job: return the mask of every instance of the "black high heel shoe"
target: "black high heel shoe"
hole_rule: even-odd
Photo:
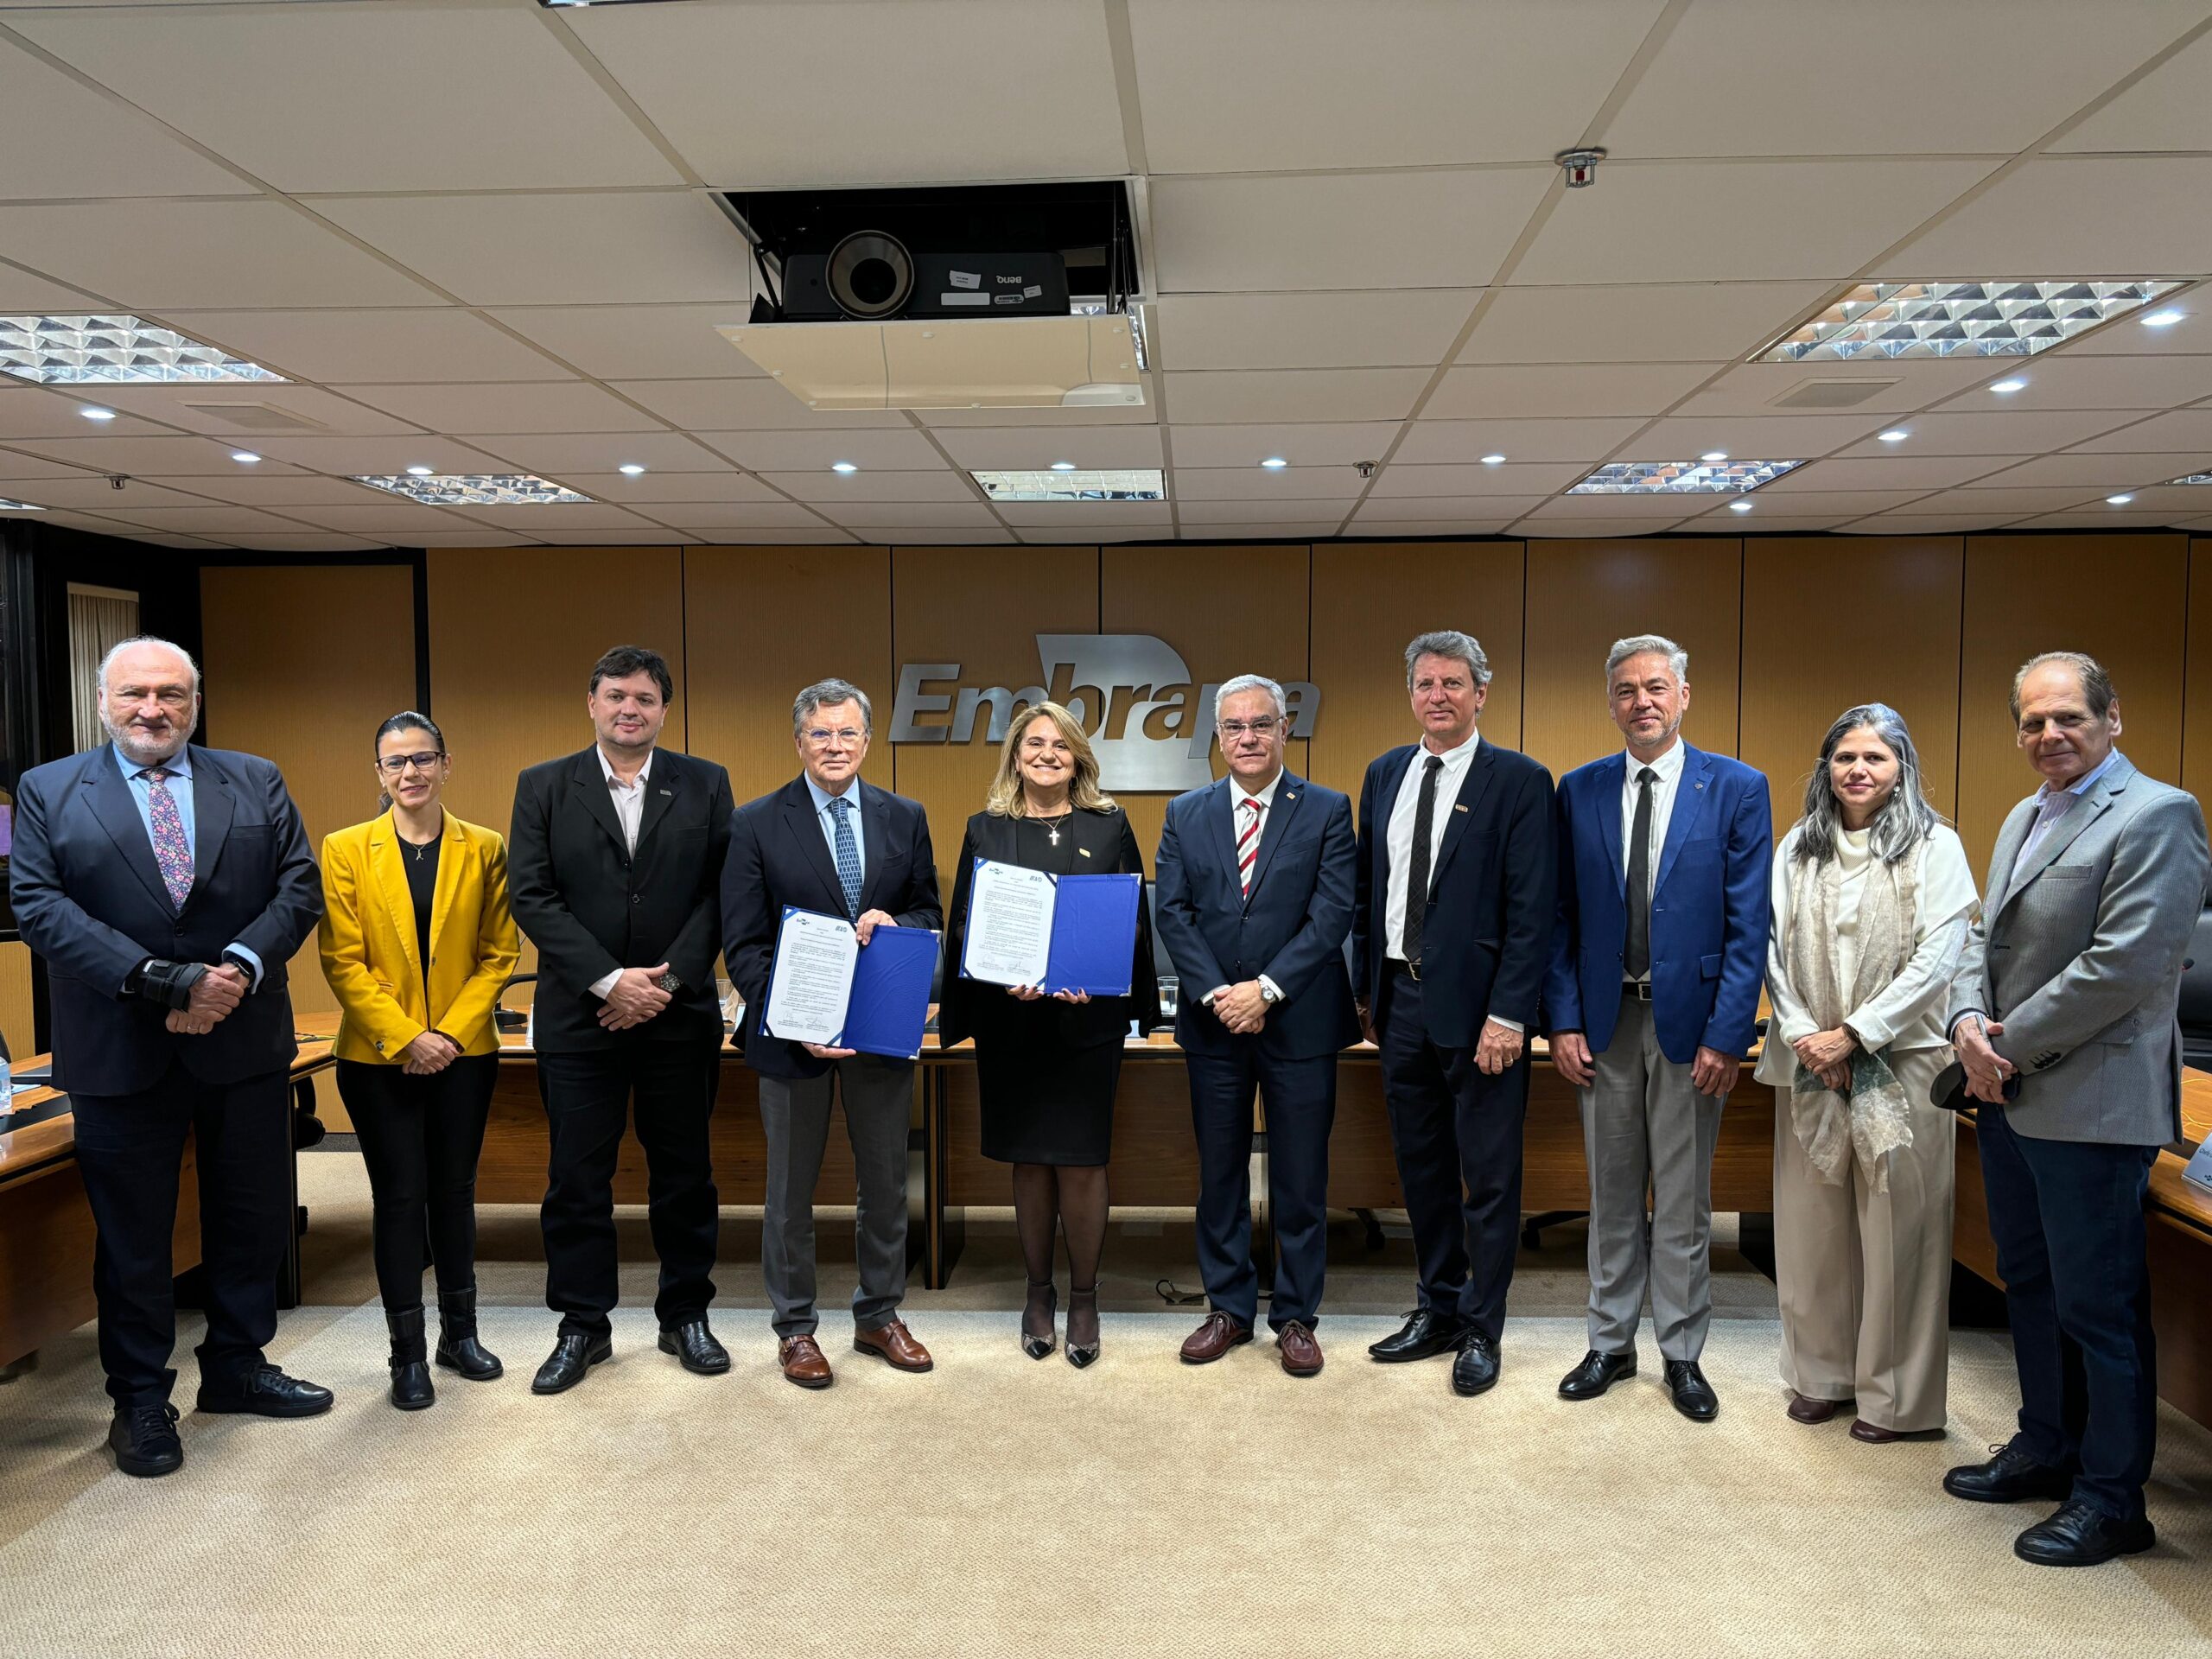
[[[1068,1332],[1065,1352],[1068,1362],[1077,1369],[1087,1368],[1097,1359],[1100,1350],[1097,1326],[1096,1287],[1083,1288],[1071,1286]],[[1077,1337],[1078,1316],[1087,1313],[1090,1319],[1091,1338],[1088,1344],[1079,1343]]]
[[[1057,1292],[1053,1281],[1039,1283],[1033,1281],[1027,1285],[1027,1300],[1021,1320],[1020,1344],[1023,1351],[1033,1360],[1042,1360],[1049,1357],[1056,1346],[1055,1319],[1057,1310]],[[1032,1325],[1040,1318],[1044,1334],[1036,1334]]]

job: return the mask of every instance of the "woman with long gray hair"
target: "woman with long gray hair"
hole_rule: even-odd
[[[1774,861],[1768,983],[1773,1014],[1756,1076],[1777,1088],[1774,1191],[1777,1275],[1783,1331],[1781,1368],[1796,1421],[1821,1424],[1855,1402],[1854,1439],[1875,1444],[1942,1433],[1945,1420],[1954,1180],[1954,1120],[1931,1103],[1931,1084],[1952,1057],[1942,1024],[1951,980],[1980,900],[1962,845],[1924,798],[1917,754],[1901,715],[1871,702],[1846,710],[1828,729],[1808,784],[1803,816],[1783,839]]]

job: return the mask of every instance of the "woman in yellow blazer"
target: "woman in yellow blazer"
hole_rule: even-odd
[[[438,1285],[441,1327],[435,1361],[473,1382],[498,1377],[503,1368],[476,1340],[474,1185],[497,1069],[496,1000],[520,957],[501,836],[447,813],[439,801],[452,766],[438,727],[411,710],[385,721],[376,734],[376,768],[387,810],[375,819],[332,833],[321,844],[325,908],[318,934],[323,970],[343,1013],[334,1046],[336,1078],[372,1178],[373,1257],[391,1336],[391,1401],[402,1410],[425,1408],[435,1401],[426,1350],[422,1284],[426,1233]]]

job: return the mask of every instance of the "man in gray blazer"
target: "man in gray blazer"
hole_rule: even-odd
[[[2015,1554],[2035,1564],[2083,1567],[2152,1548],[2143,1492],[2153,1459],[2157,1402],[2144,1207],[2148,1173],[2163,1143],[2178,1137],[2182,1057],[2176,1009],[2185,952],[2212,868],[2203,816],[2191,795],[2141,775],[2113,746],[2121,729],[2120,703],[2106,671],[2081,652],[2045,652],[2017,674],[2011,702],[2020,746],[2045,781],[2011,812],[1995,844],[1982,918],[1972,933],[1954,987],[1949,1023],[1976,1115],[1989,1217],[2006,1294],[2023,1400],[2018,1432],[1989,1462],[1950,1470],[1945,1490],[1970,1501],[2060,1500],[2061,1509],[2018,1537]]]

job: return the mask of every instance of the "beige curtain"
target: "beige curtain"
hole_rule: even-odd
[[[138,595],[130,592],[72,583],[67,588],[69,655],[71,669],[73,722],[76,751],[81,753],[105,741],[106,735],[99,719],[97,701],[99,665],[108,649],[140,632]]]

